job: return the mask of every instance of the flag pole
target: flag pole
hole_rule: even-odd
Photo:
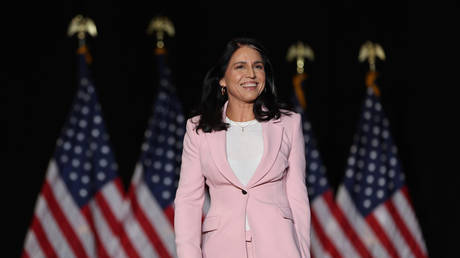
[[[84,15],[79,14],[72,19],[69,25],[67,33],[68,37],[72,37],[73,35],[77,34],[79,46],[77,52],[77,53],[81,54],[85,54],[85,56],[87,63],[92,63],[92,58],[90,55],[86,45],[86,34],[87,34],[93,37],[97,37],[97,30],[96,26],[94,22],[91,18],[82,16]]]
[[[174,37],[175,33],[175,29],[173,24],[169,18],[165,16],[154,16],[151,20],[146,30],[147,35],[155,35],[156,42],[154,52],[158,69],[162,74],[170,70],[166,65],[166,57],[167,51],[165,45],[165,36]],[[176,90],[173,84],[169,83],[162,86],[171,91],[175,91]],[[165,74],[162,76],[170,76]]]
[[[371,42],[372,41],[367,41],[361,46],[358,58],[360,62],[368,61],[370,71],[367,72],[365,79],[366,86],[372,89],[376,95],[376,96],[380,96],[380,91],[378,87],[375,83],[378,74],[375,67],[376,59],[380,59],[384,61],[386,57],[383,49],[380,44]]]
[[[296,61],[297,70],[297,74],[293,78],[293,85],[295,94],[299,103],[303,109],[306,109],[306,102],[304,93],[301,84],[307,78],[307,74],[306,74],[304,69],[305,63],[305,59],[312,61],[314,60],[314,53],[312,49],[309,45],[299,41],[297,43],[290,46],[288,50],[286,58],[288,62]]]

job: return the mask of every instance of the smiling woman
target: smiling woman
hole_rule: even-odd
[[[243,122],[254,119],[254,115],[252,111],[252,103],[260,94],[265,87],[265,74],[264,65],[261,56],[258,51],[248,46],[241,46],[232,56],[227,69],[223,78],[219,82],[223,93],[227,89],[228,99],[230,104],[227,110],[227,115],[231,120]],[[239,109],[240,111],[235,111]]]
[[[251,258],[255,257],[274,258],[310,258],[310,211],[305,179],[305,148],[300,115],[284,108],[277,100],[271,64],[262,46],[253,39],[234,39],[228,43],[224,52],[216,66],[212,67],[205,77],[201,104],[197,115],[187,120],[186,133],[184,139],[180,178],[174,203],[174,225],[177,253],[179,258]],[[208,187],[211,201],[205,220],[201,224],[205,192],[205,183]]]
[[[273,76],[273,68],[264,48],[260,43],[253,39],[245,38],[237,38],[228,42],[223,53],[214,66],[209,70],[204,79],[201,102],[197,109],[191,114],[202,116],[196,129],[201,129],[206,132],[226,130],[227,126],[221,117],[222,109],[227,100],[229,103],[227,115],[232,121],[248,121],[254,119],[261,121],[267,121],[274,118],[278,118],[283,114],[287,115],[290,112],[286,112],[289,108],[286,104],[278,102],[277,93]]]

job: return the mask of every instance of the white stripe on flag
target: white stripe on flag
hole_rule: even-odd
[[[134,214],[130,203],[127,202],[127,212],[125,220],[123,225],[125,229],[127,236],[133,245],[138,254],[142,257],[158,258],[158,255],[154,249],[154,248],[141,226],[138,222]],[[141,179],[142,169],[139,163],[136,166],[134,174],[132,180],[131,187],[130,185],[132,191],[136,191],[137,186],[138,186]]]
[[[397,252],[400,257],[408,258],[412,258],[413,256],[409,247],[398,229],[389,212],[385,205],[381,204],[374,210],[375,217],[378,222],[392,244],[395,248]]]
[[[362,217],[356,208],[352,200],[347,191],[345,186],[340,185],[338,191],[336,199],[337,199],[337,203],[344,213],[351,225],[355,230],[357,234],[372,255],[380,258],[389,257],[389,255],[373,232],[369,227],[366,221]]]
[[[311,253],[312,253],[314,258],[323,258],[330,257],[330,255],[326,253],[325,252],[321,243],[314,229],[314,227],[311,227]]]
[[[136,197],[140,207],[148,219],[150,224],[154,227],[163,244],[168,251],[169,254],[174,257],[176,256],[175,243],[174,233],[170,222],[166,217],[162,209],[154,199],[151,193],[146,184],[142,181],[136,189]]]
[[[52,160],[49,167],[47,180],[52,190],[53,196],[54,196],[67,220],[78,237],[84,248],[87,255],[94,258],[95,254],[95,240],[91,229],[86,218],[82,214],[80,210],[76,205],[75,201],[71,197],[71,195],[68,190],[64,182],[58,173],[58,169],[56,163]]]
[[[107,203],[110,208],[111,213],[114,215],[118,222],[122,220],[127,210],[126,207],[126,203],[114,181],[112,179],[112,181],[104,186],[102,190],[102,194]]]
[[[333,216],[327,205],[322,197],[316,198],[312,205],[312,209],[316,212],[319,223],[323,228],[326,235],[331,241],[338,251],[344,257],[351,257],[355,258],[360,256],[356,251],[353,246],[349,239],[344,234],[341,227]]]
[[[114,215],[117,220],[117,223],[121,223],[125,218],[127,216],[127,212],[129,212],[128,207],[129,203],[123,197],[119,190],[114,181],[113,180],[102,189],[102,195],[104,199],[107,203],[110,209],[110,212]],[[129,237],[125,240],[128,241],[130,245],[134,246],[133,242]],[[125,252],[124,248],[122,248]]]
[[[31,230],[30,230],[27,235],[25,243],[25,247],[24,248],[26,253],[30,256],[28,257],[38,258],[45,257],[44,253],[43,253],[40,245],[37,241],[37,239],[34,232]]]
[[[143,230],[136,219],[133,213],[127,215],[125,221],[124,226],[127,236],[133,245],[139,256],[144,257],[158,258],[159,257],[153,248],[153,246],[148,239],[145,234]]]
[[[89,204],[90,206],[94,221],[94,227],[98,234],[102,244],[107,253],[111,257],[127,257],[117,236],[113,234],[113,233],[110,227],[107,223],[105,218],[96,202],[92,199]]]
[[[131,187],[135,186],[133,187],[137,188],[140,183],[142,179],[142,175],[143,171],[142,164],[138,163],[136,163],[135,171],[133,177],[132,176]]]
[[[413,212],[412,208],[404,194],[400,191],[397,191],[392,198],[392,202],[396,208],[397,211],[400,215],[403,221],[419,246],[424,253],[427,254],[427,250],[420,230],[418,226],[414,211]]]
[[[60,229],[56,223],[45,200],[41,194],[38,199],[37,204],[38,209],[36,214],[38,219],[42,225],[43,229],[49,240],[49,242],[52,246],[57,256],[62,257],[70,258],[75,256],[74,252],[71,249]]]

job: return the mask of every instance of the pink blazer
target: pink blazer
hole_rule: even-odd
[[[256,258],[310,258],[310,210],[305,181],[305,145],[301,125],[301,116],[293,112],[291,116],[282,115],[279,119],[262,122],[263,140],[263,156],[253,176],[247,186],[242,185],[232,170],[227,160],[226,149],[226,131],[206,133],[200,130],[196,133],[193,121],[198,121],[199,117],[195,116],[187,121],[179,183],[174,203],[175,207],[174,225],[177,254],[179,258],[245,258],[246,254],[245,215],[247,213]],[[205,195],[205,183],[209,188],[211,204],[202,224],[202,211]],[[228,101],[222,109],[224,118]]]

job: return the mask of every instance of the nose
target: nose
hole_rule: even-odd
[[[251,78],[255,78],[256,76],[255,72],[253,67],[251,67],[248,72],[248,77]]]

